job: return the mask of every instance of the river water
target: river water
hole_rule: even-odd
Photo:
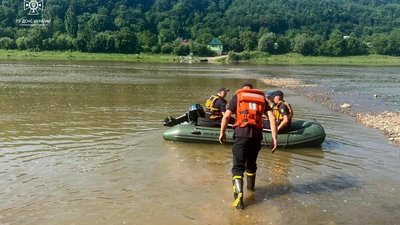
[[[161,125],[166,115],[178,116],[194,103],[202,103],[222,85],[235,90],[245,81],[252,81],[259,89],[272,89],[256,79],[266,77],[293,77],[318,86],[309,90],[342,93],[332,97],[352,101],[359,99],[360,111],[366,110],[377,98],[370,98],[375,92],[381,100],[373,109],[398,110],[398,104],[388,98],[400,99],[398,68],[284,67],[223,66],[194,64],[167,65],[159,64],[19,62],[1,62],[0,67],[0,224],[151,224],[367,224],[400,224],[400,148],[390,144],[380,131],[362,126],[352,117],[331,110],[298,94],[293,90],[285,90],[285,97],[295,109],[295,118],[317,119],[326,129],[327,137],[321,148],[281,149],[272,155],[266,148],[259,155],[256,188],[254,193],[245,192],[246,209],[240,212],[232,207],[231,166],[231,145],[177,143],[164,141],[161,134],[167,129]]]

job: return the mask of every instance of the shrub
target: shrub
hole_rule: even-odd
[[[0,48],[3,49],[14,49],[16,48],[16,44],[14,40],[8,37],[2,37],[4,38],[0,38]]]

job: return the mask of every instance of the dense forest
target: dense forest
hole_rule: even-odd
[[[260,51],[270,54],[280,54],[295,52],[305,55],[318,55],[337,56],[379,54],[400,56],[400,0],[2,0],[0,7],[0,49],[57,50],[65,51],[139,53],[141,52],[186,55],[190,52],[200,56],[213,55],[207,45],[213,37],[218,37],[224,45],[224,52]],[[22,20],[43,20],[47,23],[34,26],[21,26]]]

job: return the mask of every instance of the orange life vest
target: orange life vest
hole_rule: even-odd
[[[258,128],[263,128],[263,122],[262,116],[264,112],[266,103],[265,95],[262,91],[255,89],[241,89],[236,92],[237,100],[237,104],[236,121],[233,127],[244,127],[248,125],[254,125]]]

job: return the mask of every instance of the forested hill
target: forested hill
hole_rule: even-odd
[[[400,55],[400,44],[398,27],[400,29],[400,0],[196,0],[0,0],[0,48],[9,49],[62,50],[74,50],[94,52],[118,52],[133,53],[142,52],[185,53],[189,51],[199,54],[211,54],[203,47],[214,37],[218,37],[224,45],[224,51],[258,50],[276,54],[292,51],[307,55],[352,55],[373,53],[395,55]],[[176,40],[190,40],[191,46],[180,47]]]

